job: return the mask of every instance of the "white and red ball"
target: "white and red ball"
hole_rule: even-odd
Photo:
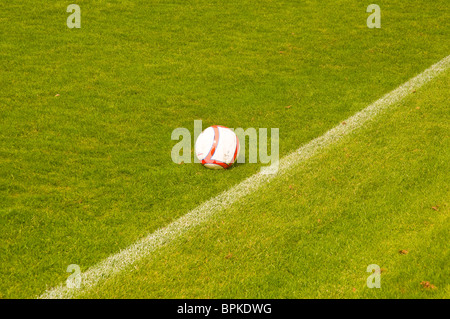
[[[195,144],[195,153],[197,157],[205,167],[212,169],[227,169],[235,162],[239,154],[240,147],[238,138],[232,130],[226,127],[218,125],[214,125],[205,129],[198,137]]]

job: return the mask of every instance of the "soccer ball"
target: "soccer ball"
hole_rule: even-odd
[[[227,169],[234,163],[239,154],[240,147],[238,138],[232,130],[226,127],[218,125],[214,125],[205,129],[198,137],[195,144],[195,153],[197,157],[205,167],[212,169]]]

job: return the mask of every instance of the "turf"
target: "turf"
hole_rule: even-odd
[[[353,135],[263,188],[258,192],[216,216],[212,222],[195,230],[151,257],[139,262],[129,271],[109,280],[81,297],[88,298],[345,298],[450,298],[449,267],[449,188],[448,180],[450,149],[448,102],[450,98],[450,71],[445,75],[400,103],[392,110]],[[381,268],[381,289],[367,287],[367,266],[375,264]]]
[[[193,120],[202,119],[204,128],[215,123],[232,127],[279,128],[281,156],[325,132],[333,126],[447,55],[449,27],[446,1],[414,1],[414,6],[397,1],[378,1],[382,11],[382,29],[367,29],[366,3],[351,1],[291,2],[283,1],[234,1],[224,4],[220,1],[76,1],[81,8],[81,29],[69,29],[66,25],[68,3],[27,0],[3,3],[0,7],[0,258],[0,298],[32,298],[67,279],[66,267],[77,263],[83,270],[179,217],[206,200],[258,171],[262,164],[241,164],[226,172],[213,172],[193,164],[175,165],[170,158],[171,149],[176,142],[171,140],[171,132],[180,126],[193,130]],[[432,131],[427,138],[434,141]]]

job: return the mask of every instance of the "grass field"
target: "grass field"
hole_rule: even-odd
[[[382,29],[368,29],[366,7],[372,2],[356,1],[291,2],[287,1],[76,1],[81,8],[81,29],[69,29],[66,25],[68,2],[45,3],[28,0],[0,4],[0,298],[34,298],[67,279],[67,265],[76,264],[84,271],[150,233],[173,222],[202,203],[259,171],[261,164],[238,164],[226,171],[210,171],[197,164],[175,165],[171,160],[171,131],[182,126],[192,131],[194,120],[202,119],[204,128],[217,123],[230,127],[279,128],[281,157],[320,135],[449,54],[450,25],[446,1],[380,1]],[[151,256],[79,296],[91,298],[449,298],[449,242],[450,72],[445,72],[363,129],[236,204]],[[366,288],[367,265],[376,263],[382,268],[381,289]],[[427,289],[422,282],[433,284]]]
[[[135,298],[147,297],[160,298],[373,298],[450,298],[449,269],[448,265],[449,219],[448,195],[450,191],[448,181],[450,140],[448,134],[450,127],[447,103],[450,99],[450,71],[444,77],[398,105],[396,109],[353,136],[297,168],[288,176],[277,180],[240,203],[223,212],[209,224],[199,228],[180,239],[176,245],[166,247],[155,258],[147,258],[137,264],[131,272],[111,279],[107,283],[84,297]],[[367,267],[372,263],[381,267],[381,290],[366,287]],[[429,281],[436,288],[424,288],[420,283]]]

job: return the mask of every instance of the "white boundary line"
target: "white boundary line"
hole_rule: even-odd
[[[330,146],[359,128],[385,110],[400,101],[405,97],[446,70],[450,67],[450,55],[449,55],[423,72],[384,96],[356,114],[345,120],[346,125],[338,125],[321,136],[302,146],[279,161],[279,169],[277,174],[266,174],[259,172],[241,182],[230,189],[207,201],[165,227],[157,230],[146,237],[95,265],[80,274],[82,283],[80,288],[68,288],[65,282],[44,292],[39,298],[71,298],[96,286],[99,282],[123,271],[136,262],[150,255],[159,248],[175,240],[194,227],[205,222],[218,212],[228,207],[259,188],[275,177],[284,173],[301,163],[307,160],[320,151]]]

